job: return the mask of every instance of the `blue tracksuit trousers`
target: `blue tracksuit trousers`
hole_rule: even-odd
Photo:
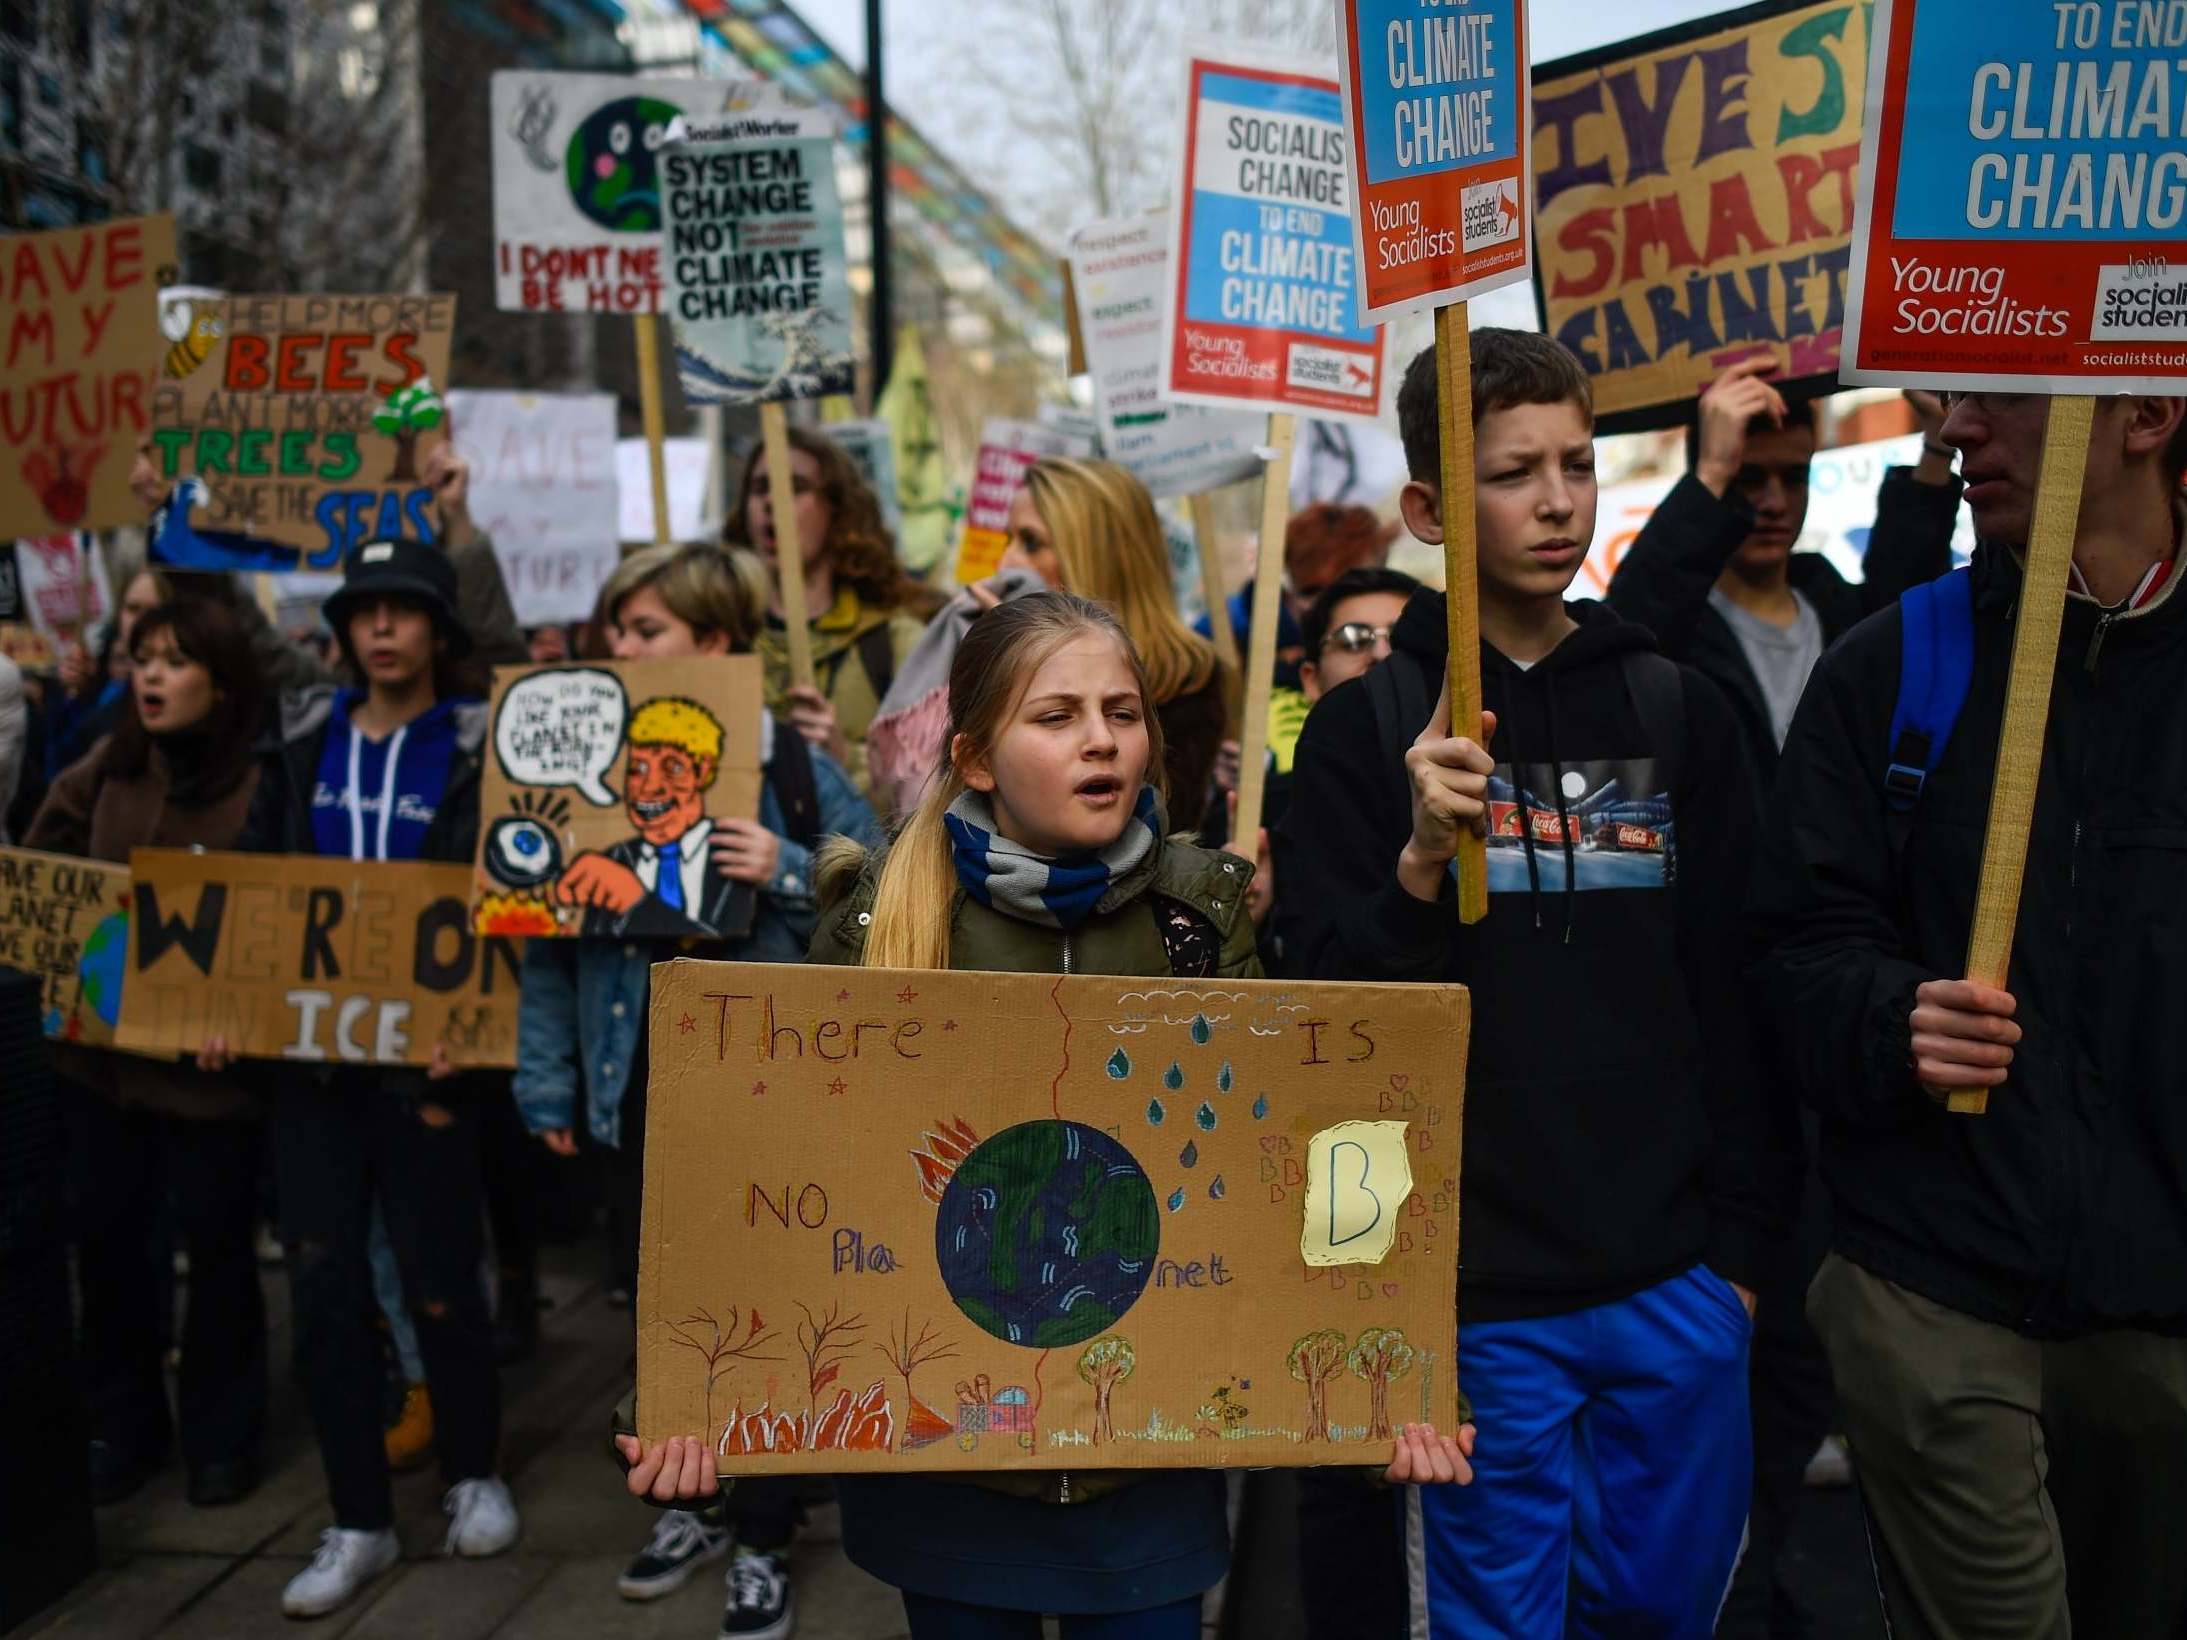
[[[1721,1277],[1700,1266],[1617,1302],[1541,1319],[1467,1324],[1461,1331],[1458,1371],[1477,1426],[1473,1484],[1409,1489],[1405,1495],[1414,1640],[1630,1637],[1707,1640],[1741,1550],[1753,1474],[1746,1374],[1750,1323],[1736,1294]]]

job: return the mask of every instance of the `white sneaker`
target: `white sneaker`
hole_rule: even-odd
[[[452,1518],[445,1545],[448,1553],[474,1558],[496,1555],[510,1549],[518,1539],[521,1524],[507,1484],[495,1476],[461,1480],[445,1496],[443,1509]]]
[[[329,1528],[322,1532],[320,1545],[308,1566],[285,1585],[281,1605],[286,1616],[304,1618],[322,1616],[346,1604],[368,1583],[395,1565],[400,1557],[400,1546],[392,1528],[369,1531]]]

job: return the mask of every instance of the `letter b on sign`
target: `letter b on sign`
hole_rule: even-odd
[[[1301,1257],[1308,1266],[1377,1263],[1388,1255],[1396,1232],[1398,1213],[1412,1187],[1404,1121],[1353,1121],[1314,1133],[1308,1146]]]

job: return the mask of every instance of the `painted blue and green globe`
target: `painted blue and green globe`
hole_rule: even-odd
[[[1142,1293],[1151,1275],[1160,1240],[1156,1195],[1142,1167],[1116,1139],[1075,1121],[1048,1120],[1014,1125],[979,1144],[957,1168],[941,1199],[937,1220],[937,1253],[942,1279],[961,1312],[997,1339],[1035,1349],[1061,1348],[1113,1329]]]
[[[93,928],[78,952],[78,968],[83,997],[101,1022],[111,1030],[118,1024],[128,944],[129,919],[126,910],[108,915]]]
[[[587,217],[612,231],[658,233],[663,221],[656,166],[656,149],[680,109],[651,97],[618,98],[594,111],[573,131],[565,155],[566,178],[574,203]]]

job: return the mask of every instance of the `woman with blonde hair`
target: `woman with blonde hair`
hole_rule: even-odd
[[[771,579],[767,618],[755,646],[766,667],[768,703],[811,743],[847,767],[862,791],[870,792],[864,743],[866,732],[899,667],[942,600],[902,570],[875,495],[847,453],[817,432],[791,426],[788,430],[793,497],[815,678],[814,686],[792,685],[788,644],[779,597],[772,497],[764,447],[754,448],[723,534],[728,543],[757,551]]]
[[[1044,590],[989,610],[973,623],[951,667],[949,733],[943,776],[886,855],[844,850],[826,864],[825,906],[809,960],[840,965],[1210,979],[1259,977],[1242,860],[1170,836],[1161,800],[1162,728],[1146,705],[1150,680],[1117,616],[1077,595]],[[855,1565],[901,1590],[912,1640],[1039,1640],[1042,1613],[1058,1614],[1063,1640],[1198,1640],[1201,1594],[1225,1574],[1229,1553],[1224,1475],[1213,1469],[860,1475],[838,1477],[845,1550]],[[647,1448],[627,1433],[618,1439],[632,1492],[671,1504],[714,1494],[715,1456],[703,1437],[679,1436]],[[1470,1439],[1409,1425],[1398,1437],[1387,1478],[1398,1483],[1467,1479]]]
[[[689,949],[690,941],[583,938],[528,940],[524,956],[514,1093],[525,1124],[559,1155],[576,1155],[579,1124],[607,1154],[612,1289],[628,1295],[636,1286],[645,1114],[650,966]],[[819,915],[813,857],[822,837],[833,834],[871,845],[881,838],[872,811],[836,761],[762,713],[763,780],[758,819],[717,820],[709,841],[714,867],[752,895],[748,934],[699,947],[702,955],[722,960],[790,962],[801,960]],[[614,659],[689,659],[749,652],[761,630],[769,578],[752,553],[699,544],[648,548],[624,560],[602,589],[595,620]],[[617,1584],[626,1599],[653,1600],[676,1590],[702,1564],[734,1551],[724,1633],[789,1632],[792,1597],[787,1561],[798,1503],[788,1480],[771,1477],[743,1483],[727,1511],[673,1511],[661,1517]]]
[[[1055,586],[1112,609],[1144,661],[1150,696],[1166,744],[1165,769],[1171,819],[1179,831],[1199,831],[1206,821],[1215,762],[1227,730],[1229,677],[1212,644],[1193,633],[1178,613],[1166,539],[1151,497],[1139,480],[1114,462],[1046,457],[1034,464],[1011,508],[1008,523],[1012,555]]]

